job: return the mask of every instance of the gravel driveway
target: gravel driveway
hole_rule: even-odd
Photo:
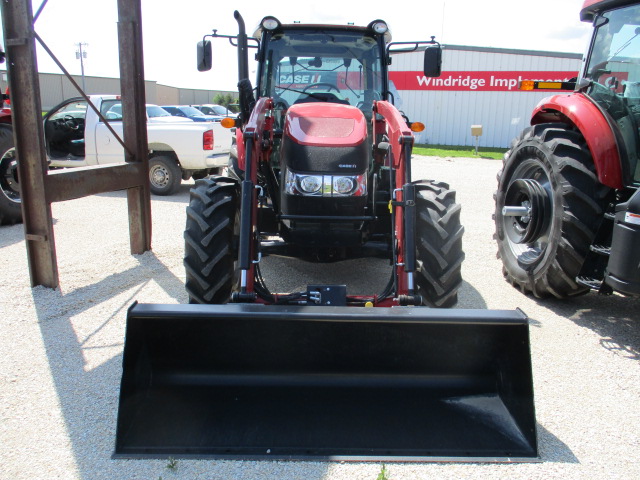
[[[182,236],[189,186],[185,183],[176,197],[153,197],[153,251],[140,256],[130,256],[125,193],[115,192],[52,205],[61,286],[57,290],[30,288],[22,226],[0,227],[0,257],[2,329],[0,335],[0,479],[127,479],[164,480],[179,479],[378,480],[381,463],[205,461],[179,460],[175,465],[165,460],[112,460],[126,310],[134,300],[151,303],[185,303]],[[447,181],[457,190],[465,228],[463,278],[459,302],[461,308],[522,309],[530,316],[536,410],[541,462],[522,464],[463,464],[387,463],[384,476],[388,480],[486,478],[537,479],[640,478],[640,300],[592,294],[566,301],[539,301],[521,294],[503,280],[494,242],[491,215],[499,161],[474,158],[453,159],[415,157],[414,177]],[[378,285],[366,282],[387,281],[387,262],[358,260],[325,266],[271,257],[264,260],[263,273],[274,290],[301,288],[310,277],[323,282],[333,277],[349,284],[351,293],[379,291]]]

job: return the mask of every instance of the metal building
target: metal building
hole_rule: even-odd
[[[238,93],[220,90],[201,90],[181,88],[162,85],[152,80],[145,80],[145,94],[146,102],[150,104],[182,104],[187,105],[213,103],[213,98],[219,93],[225,94],[230,93],[236,95]],[[38,73],[42,106],[44,111],[48,111],[61,102],[67,99],[79,96],[78,92],[69,80],[63,74],[53,73]],[[120,94],[120,78],[114,78],[90,76],[86,76],[84,80],[86,86],[85,94]],[[7,72],[0,70],[0,92],[4,92],[8,85]],[[81,76],[73,75],[74,81],[78,84],[82,83]]]
[[[529,125],[530,114],[539,101],[554,93],[547,91],[518,91],[518,80],[566,80],[577,76],[581,66],[581,54],[445,45],[443,49],[443,71],[439,78],[427,79],[421,74],[423,58],[422,52],[395,55],[390,70],[390,77],[397,91],[396,105],[413,121],[420,121],[426,125],[426,130],[417,136],[417,143],[441,145],[475,145],[476,139],[471,134],[471,125],[482,125],[482,135],[479,139],[479,146],[506,148],[522,129]]]

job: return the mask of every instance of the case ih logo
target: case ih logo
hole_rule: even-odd
[[[518,91],[518,83],[523,80],[550,81],[567,81],[577,76],[579,72],[573,71],[460,71],[442,72],[441,76],[436,78],[425,77],[421,72],[408,72],[397,71],[389,72],[389,76],[398,90],[423,90],[446,91]]]

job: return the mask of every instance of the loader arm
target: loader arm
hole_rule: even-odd
[[[392,200],[391,204],[394,235],[397,243],[394,249],[394,255],[396,274],[396,295],[413,295],[413,273],[415,269],[415,245],[414,241],[415,215],[415,193],[410,185],[411,179],[411,156],[414,137],[405,120],[395,106],[387,101],[376,101],[374,105],[374,112],[383,117],[384,122],[376,121],[374,115],[374,138],[378,138],[379,133],[386,136],[390,145],[388,155],[389,165],[393,170],[391,192],[392,190]]]
[[[242,135],[244,146],[244,159],[245,173],[241,188],[241,200],[240,233],[238,259],[239,267],[241,271],[241,290],[240,295],[242,299],[249,300],[253,297],[255,268],[253,262],[256,256],[256,244],[254,237],[254,227],[257,221],[257,195],[256,191],[258,163],[268,161],[273,141],[273,117],[267,114],[273,107],[273,100],[269,98],[261,98],[257,102]],[[242,298],[245,294],[250,297]]]

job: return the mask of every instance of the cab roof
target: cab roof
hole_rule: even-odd
[[[315,30],[333,30],[356,33],[364,35],[369,34],[376,36],[378,35],[368,27],[349,25],[323,24],[311,24],[296,23],[292,24],[281,24],[277,31]],[[255,31],[253,37],[260,41],[265,30],[262,26],[262,21]],[[385,44],[390,43],[392,38],[390,30],[387,30],[383,35]]]
[[[585,0],[580,14],[581,21],[592,21],[596,15],[605,11],[640,3],[636,0]]]

